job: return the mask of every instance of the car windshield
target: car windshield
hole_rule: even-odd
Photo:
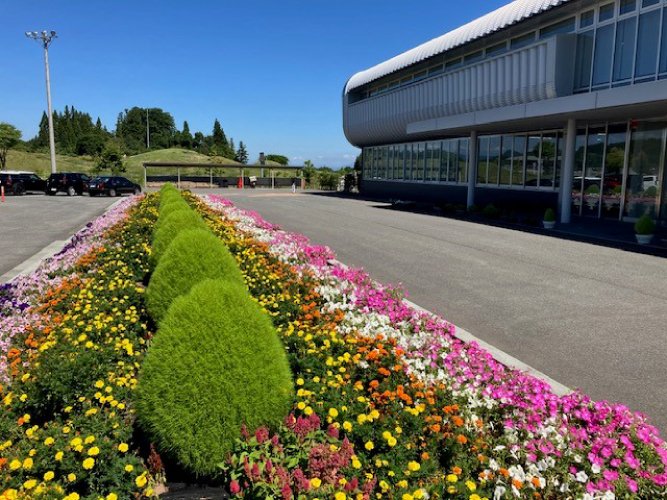
[[[110,178],[111,177],[101,176],[100,177],[96,177],[93,179],[91,180],[98,182],[105,182],[109,180]]]

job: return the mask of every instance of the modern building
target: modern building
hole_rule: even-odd
[[[572,216],[632,220],[646,213],[667,224],[665,153],[667,133],[667,0],[516,0],[495,11],[351,77],[343,90],[343,123],[347,140],[363,150],[362,188],[368,193],[394,198],[483,206],[491,202],[498,206],[523,204],[557,209],[561,222],[569,222]]]

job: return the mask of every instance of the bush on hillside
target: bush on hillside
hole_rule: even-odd
[[[285,418],[293,401],[293,382],[285,351],[269,318],[249,296],[245,288],[237,283],[220,280],[207,280],[193,287],[189,294],[176,299],[159,328],[142,366],[136,402],[139,422],[157,444],[160,451],[169,454],[186,469],[200,476],[212,475],[231,450],[243,424],[252,430],[265,425],[275,427]]]
[[[207,229],[206,223],[193,209],[186,210],[176,210],[163,218],[159,218],[153,233],[152,243],[151,264],[155,267],[158,263],[160,258],[174,238],[182,231],[190,229]]]
[[[146,305],[149,313],[156,322],[160,322],[175,298],[188,292],[196,284],[208,278],[216,279],[218,278],[242,284],[243,280],[240,270],[234,258],[219,238],[207,230],[199,229],[181,231],[174,239],[162,256],[149,282],[146,292]]]

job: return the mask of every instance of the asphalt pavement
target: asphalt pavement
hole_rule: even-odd
[[[0,202],[0,278],[7,273],[47,247],[56,247],[59,241],[63,243],[87,223],[104,212],[104,211],[119,198],[79,196],[70,197],[66,195],[46,196],[42,194],[27,194],[23,196],[6,196],[4,202]],[[1,283],[7,279],[0,279]]]
[[[442,316],[454,324],[569,387],[580,389],[594,398],[620,402],[648,415],[667,437],[667,261],[661,258],[547,236],[424,214],[392,210],[384,203],[303,193],[292,194],[281,191],[240,191],[218,190],[240,207],[257,211],[266,219],[288,230],[303,233],[315,243],[327,245],[335,251],[339,260],[351,266],[362,267],[382,283],[402,283],[413,302]]]

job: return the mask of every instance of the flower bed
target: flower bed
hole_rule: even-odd
[[[451,324],[407,307],[400,289],[379,285],[361,271],[330,263],[335,255],[326,248],[312,245],[302,236],[284,232],[254,213],[241,211],[217,195],[199,198],[185,196],[234,255],[251,294],[272,319],[288,355],[297,390],[292,410],[276,428],[243,429],[231,455],[218,457],[209,469],[220,471],[208,477],[224,484],[232,495],[249,498],[413,498],[444,497],[475,500],[510,498],[662,498],[667,496],[667,450],[656,429],[624,406],[594,401],[578,393],[557,398],[543,381],[504,367],[475,344],[465,344],[452,335]],[[157,216],[158,195],[148,195],[135,205],[130,199],[93,223],[60,254],[30,277],[15,280],[0,291],[0,365],[2,409],[0,422],[0,498],[129,498],[153,495],[154,477],[161,473],[159,454],[140,447],[134,434],[133,397],[137,374],[150,339],[141,283],[149,269],[149,237]]]
[[[0,499],[21,498],[105,498],[109,500],[152,495],[149,475],[138,452],[131,446],[133,414],[130,395],[136,384],[135,374],[145,348],[148,335],[144,321],[141,280],[146,270],[148,230],[154,221],[146,201],[136,208],[137,197],[123,201],[76,235],[60,253],[47,261],[32,276],[20,277],[1,287],[2,311],[0,366],[2,408],[0,420]]]
[[[507,368],[473,343],[467,345],[452,335],[451,325],[407,307],[399,290],[377,284],[361,271],[330,264],[333,254],[326,248],[310,245],[304,237],[283,232],[254,213],[243,212],[221,197],[207,196],[202,201],[224,216],[218,221],[210,214],[209,219],[237,257],[253,294],[275,317],[300,385],[295,411],[297,420],[317,417],[330,435],[346,441],[331,446],[341,449],[349,443],[355,455],[345,454],[356,473],[349,475],[350,468],[341,467],[323,479],[307,460],[278,473],[272,459],[267,475],[267,457],[274,457],[256,437],[249,437],[244,446],[254,446],[260,463],[254,472],[251,463],[235,464],[244,483],[234,484],[255,491],[256,485],[296,489],[302,493],[327,486],[328,492],[381,491],[406,498],[444,492],[466,498],[485,497],[608,498],[639,495],[647,499],[667,496],[667,449],[657,430],[641,416],[620,405],[593,401],[578,392],[558,398],[542,380]],[[289,418],[285,429],[274,436],[280,450],[283,433],[293,440]],[[300,478],[316,475],[308,488]],[[301,309],[295,313],[290,307],[296,304]],[[292,460],[281,458],[283,467]]]

